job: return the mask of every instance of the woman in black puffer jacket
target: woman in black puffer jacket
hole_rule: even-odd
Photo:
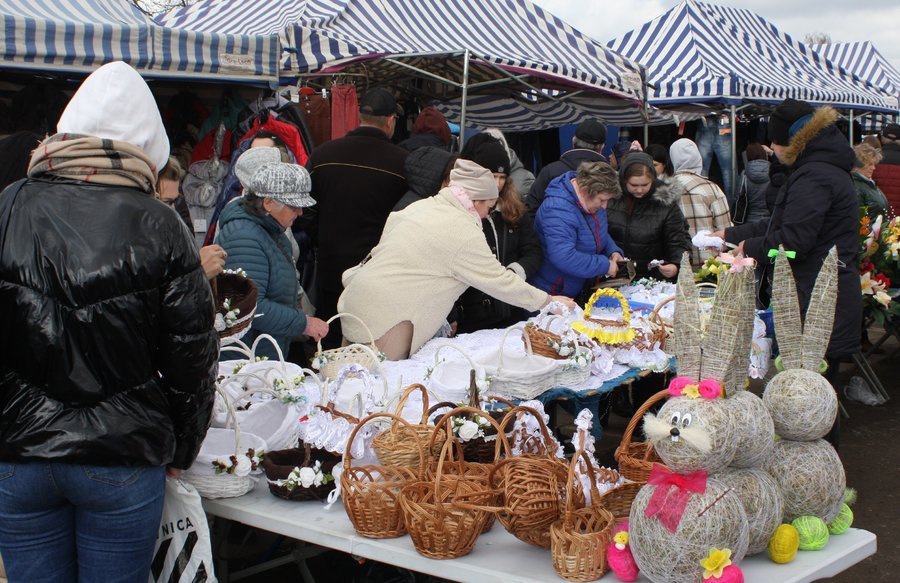
[[[673,280],[677,277],[678,269],[683,253],[691,248],[688,226],[679,204],[682,190],[677,184],[658,179],[652,157],[642,152],[630,152],[620,163],[619,174],[624,196],[610,201],[607,207],[608,231],[613,240],[623,249],[625,256],[635,262],[637,276]],[[658,267],[648,268],[651,260],[659,260],[664,263]]]
[[[58,133],[44,141],[32,157],[28,180],[11,185],[0,196],[0,397],[0,550],[12,581],[76,581],[87,572],[98,581],[147,582],[162,510],[166,467],[172,476],[193,463],[208,427],[213,400],[218,351],[211,294],[193,239],[177,213],[153,197],[157,170],[166,163],[169,147],[154,98],[138,73],[121,61],[102,66],[81,85],[58,123]]]

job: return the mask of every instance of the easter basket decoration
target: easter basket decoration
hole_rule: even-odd
[[[615,458],[619,465],[619,472],[628,480],[641,484],[646,483],[653,465],[663,463],[649,442],[633,442],[632,438],[637,426],[651,407],[669,396],[668,390],[662,390],[652,396],[636,411],[626,427],[620,444],[615,451]]]
[[[615,345],[625,344],[632,341],[635,336],[635,332],[630,326],[631,314],[628,302],[622,294],[615,289],[605,288],[599,288],[591,296],[584,308],[582,320],[578,320],[572,323],[572,328],[577,332],[582,333],[600,344]],[[606,298],[610,298],[616,305],[611,308],[605,305],[607,301]],[[617,309],[621,311],[621,317],[617,314]],[[597,306],[599,301],[602,306]]]
[[[239,339],[245,335],[250,328],[255,315],[258,292],[255,284],[242,269],[236,270],[227,270],[210,281],[216,305],[216,311],[214,327],[218,334],[220,339],[232,338]]]
[[[404,407],[410,396],[416,392],[420,392],[422,401],[422,414],[419,423],[409,425],[403,432],[396,422],[373,438],[372,445],[381,463],[387,465],[409,467],[415,471],[419,470],[417,465],[422,455],[415,441],[409,439],[407,431],[414,431],[422,443],[429,443],[433,432],[437,431],[439,435],[429,446],[425,453],[426,462],[436,459],[446,439],[446,433],[442,428],[438,428],[428,425],[429,400],[427,388],[423,385],[417,383],[409,386],[403,393],[399,400],[395,413],[397,417],[402,417]]]
[[[314,368],[318,369],[324,378],[334,380],[342,367],[351,364],[358,364],[369,370],[374,370],[383,357],[376,345],[370,329],[359,317],[349,313],[339,313],[328,319],[326,323],[330,324],[340,318],[349,318],[355,320],[365,329],[370,341],[367,345],[355,343],[333,349],[323,350],[321,339],[317,340],[317,349],[312,362]]]

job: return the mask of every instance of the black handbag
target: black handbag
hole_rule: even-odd
[[[732,219],[733,223],[739,225],[745,223],[749,205],[748,195],[746,183],[746,174],[742,178],[740,189],[732,210]]]

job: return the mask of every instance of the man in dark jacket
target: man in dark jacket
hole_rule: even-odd
[[[582,162],[591,161],[597,161],[608,162],[601,153],[605,145],[606,135],[606,126],[595,119],[586,119],[578,124],[572,143],[572,148],[564,153],[558,161],[549,164],[542,169],[536,178],[525,198],[525,202],[533,219],[544,197],[546,188],[553,179],[567,172],[576,171]]]
[[[360,263],[378,242],[388,215],[407,190],[403,164],[409,152],[389,142],[395,128],[397,105],[391,92],[380,87],[367,92],[360,101],[360,126],[341,138],[325,143],[314,151],[308,167],[312,178],[312,196],[317,202],[316,227],[318,247],[317,287],[318,291],[317,315],[326,320],[335,314],[338,299],[343,290],[341,276],[345,270]],[[333,348],[341,343],[340,323],[334,322],[323,345]]]
[[[406,159],[404,166],[405,175],[409,189],[394,207],[393,211],[402,210],[411,204],[434,195],[448,183],[452,162],[456,158],[445,149],[433,146],[424,146],[412,151]]]
[[[883,157],[880,163],[876,165],[873,178],[879,188],[883,192],[894,212],[900,212],[900,124],[891,124],[884,127],[882,131],[882,151]]]
[[[166,466],[172,476],[193,463],[206,433],[212,408],[218,351],[210,290],[190,233],[176,213],[154,197],[158,169],[168,160],[168,140],[152,94],[138,73],[123,62],[103,65],[83,82],[59,120],[58,133],[46,139],[32,157],[26,181],[14,183],[0,195],[0,391],[0,546],[10,580],[21,581],[79,580],[79,572],[104,581],[147,581],[163,505]]]

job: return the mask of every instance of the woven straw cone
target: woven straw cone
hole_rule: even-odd
[[[668,400],[656,415],[657,419],[669,422],[677,411],[681,420],[688,414],[693,418],[689,429],[702,431],[709,436],[712,447],[710,451],[704,453],[692,445],[691,441],[685,438],[687,430],[682,429],[682,437],[676,441],[669,438],[668,433],[664,439],[653,442],[653,446],[664,463],[674,471],[685,473],[701,469],[713,473],[727,467],[735,456],[737,445],[737,431],[732,414],[724,399],[707,400],[700,398],[675,397]]]
[[[731,412],[735,426],[736,452],[730,467],[739,468],[763,467],[772,455],[775,433],[773,420],[762,400],[756,395],[748,391],[741,391],[727,398],[724,402],[726,406]]]
[[[685,252],[682,259],[677,282],[674,319],[674,335],[676,339],[674,349],[679,376],[699,380],[701,371],[701,347],[702,337],[700,317],[699,297],[691,268],[689,254]]]
[[[649,409],[663,399],[668,398],[668,393],[665,389],[653,395],[636,411],[626,427],[620,444],[615,451],[614,455],[619,467],[619,472],[627,479],[633,482],[642,484],[646,482],[654,464],[663,463],[649,442],[631,442],[635,430]]]
[[[399,425],[395,423],[374,437],[372,444],[380,461],[383,465],[403,466],[408,467],[418,473],[419,452],[415,441],[408,439],[408,435],[399,430]],[[435,429],[427,424],[429,405],[427,390],[424,385],[416,383],[409,386],[403,393],[398,403],[395,414],[401,418],[404,407],[410,395],[417,391],[421,392],[422,396],[423,409],[420,423],[409,426],[409,430],[415,431],[422,443],[427,443]],[[446,430],[438,428],[436,438],[426,452],[426,461],[437,457],[446,438]]]
[[[846,486],[845,472],[839,457],[831,445],[821,439],[813,441],[797,441],[781,440],[776,443],[772,458],[766,469],[780,486],[784,500],[784,521],[789,522],[800,516],[807,515],[817,516],[827,523],[832,521],[840,509]]]
[[[344,455],[344,467],[341,476],[341,495],[345,509],[355,529],[360,535],[372,538],[396,538],[407,532],[400,507],[399,496],[401,488],[413,482],[421,480],[421,475],[406,467],[397,466],[373,465],[351,467],[349,452],[356,436],[362,427],[374,419],[385,417],[392,419],[406,429],[411,426],[404,420],[390,413],[376,413],[367,417],[356,426],[350,436]],[[413,431],[406,431],[413,438],[420,449],[419,467],[424,466],[424,456],[421,443],[417,434]]]
[[[732,550],[731,562],[738,563],[745,555],[749,540],[749,530],[746,514],[738,497],[723,484],[714,478],[708,478],[705,494],[691,494],[683,515],[675,533],[671,533],[654,517],[644,516],[647,506],[656,486],[646,484],[639,492],[632,507],[629,522],[629,543],[638,566],[643,575],[655,583],[680,583],[702,581],[703,568],[699,562],[707,557],[711,548],[727,548]]]
[[[606,549],[610,541],[615,519],[612,514],[601,506],[600,497],[595,485],[597,479],[590,459],[584,451],[580,449],[571,460],[566,486],[566,508],[563,517],[552,524],[550,529],[551,545],[551,552],[554,568],[559,576],[570,581],[593,581],[600,578],[607,570]],[[576,467],[581,458],[587,470],[590,484],[592,505],[586,508],[578,509],[574,506],[575,494],[574,488]]]
[[[544,454],[525,454],[498,461],[490,476],[491,484],[503,493],[504,506],[498,517],[500,521],[509,532],[521,540],[540,547],[550,548],[550,525],[560,518],[564,509],[566,492],[565,487],[568,471],[568,465],[555,457],[555,452],[549,451],[545,445],[550,442],[550,434],[540,414],[530,408],[519,406],[511,410],[500,425],[502,431],[521,413],[531,414],[539,423],[544,439]],[[584,496],[579,491],[582,506]]]
[[[779,372],[768,382],[763,395],[763,401],[773,420],[775,433],[781,438],[799,441],[808,441],[818,439],[826,435],[834,423],[838,410],[837,395],[827,379],[815,372],[801,369],[792,369]]]
[[[749,541],[747,555],[753,555],[766,549],[770,538],[781,523],[783,511],[783,497],[780,488],[773,477],[762,469],[727,469],[714,476],[732,489],[743,505],[747,517],[749,529]]]

